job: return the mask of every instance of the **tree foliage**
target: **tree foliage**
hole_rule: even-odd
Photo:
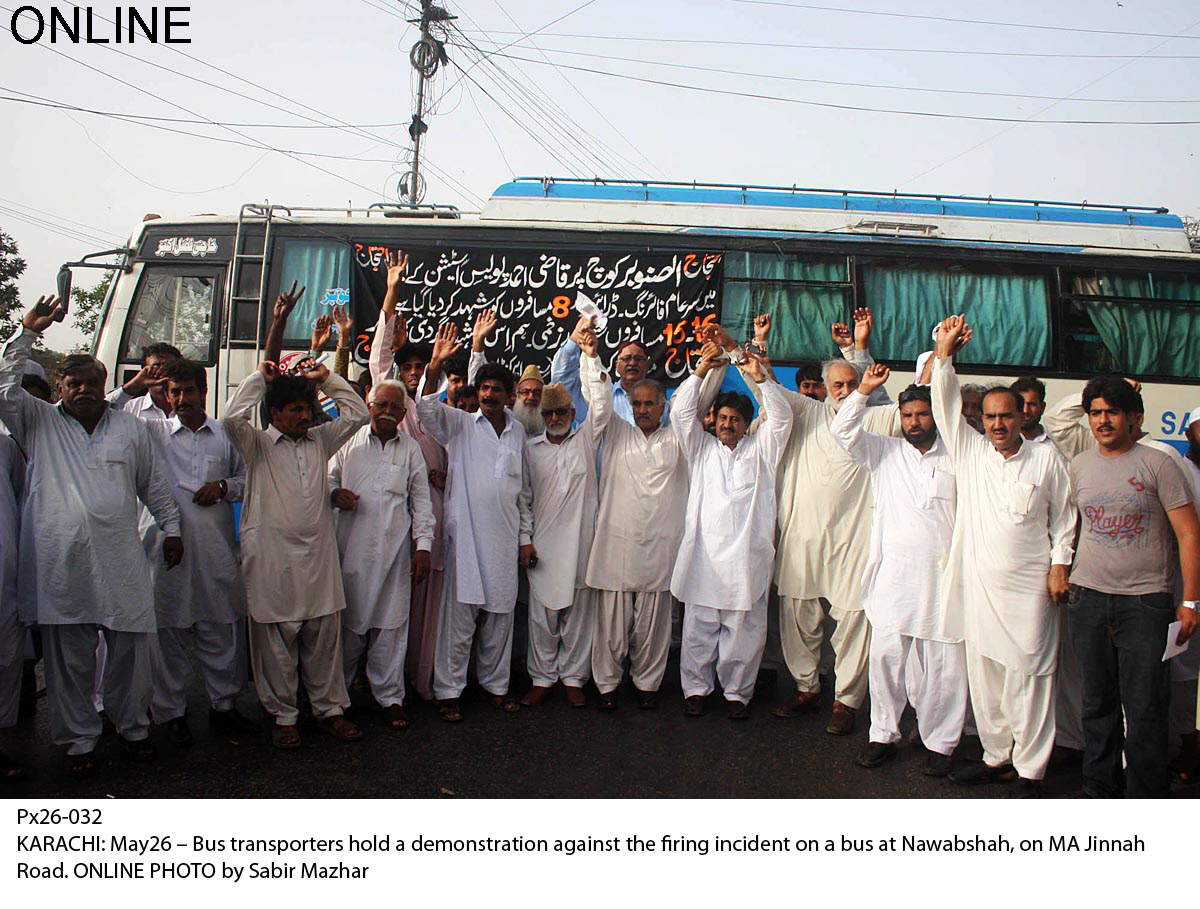
[[[107,271],[99,283],[90,289],[71,288],[72,303],[71,307],[72,325],[89,340],[94,333],[112,280],[113,272]]]
[[[26,269],[26,262],[18,256],[18,248],[16,240],[0,229],[0,338],[6,339],[14,333],[21,317],[19,292],[16,281]]]

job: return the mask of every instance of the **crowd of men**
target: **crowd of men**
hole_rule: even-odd
[[[566,704],[584,708],[593,681],[600,709],[613,711],[627,670],[639,709],[657,709],[680,603],[679,660],[685,716],[702,716],[718,690],[731,720],[744,720],[763,675],[785,666],[795,689],[769,712],[785,720],[820,710],[822,684],[834,688],[828,733],[850,735],[870,695],[869,739],[855,762],[877,768],[896,755],[906,705],[914,710],[927,773],[967,785],[1011,781],[1013,795],[1037,796],[1048,765],[1079,752],[1086,795],[1166,796],[1170,772],[1196,774],[1196,653],[1163,661],[1167,640],[1183,645],[1200,625],[1200,431],[1186,459],[1145,437],[1137,383],[1103,375],[1047,412],[1044,386],[1034,378],[967,392],[953,365],[973,331],[960,314],[942,321],[912,383],[892,403],[884,387],[890,371],[869,357],[870,311],[832,329],[842,357],[798,370],[795,392],[776,382],[769,358],[771,317],[757,317],[752,340],[741,346],[718,324],[703,328],[697,368],[668,401],[641,342],[621,342],[609,373],[591,319],[582,318],[554,359],[550,385],[533,366],[519,376],[484,355],[497,318],[487,309],[475,319],[467,358],[455,324],[442,325],[431,347],[410,342],[398,304],[407,258],[392,253],[367,374],[347,381],[352,322],[344,309],[318,319],[309,353],[282,356],[284,326],[305,289],[293,286],[276,301],[262,364],[238,386],[219,422],[206,415],[206,370],[163,343],[146,348],[141,371],[105,396],[106,367],[88,354],[69,355],[57,370],[57,405],[23,379],[32,346],[64,306],[48,297],[29,310],[0,360],[0,548],[0,728],[15,724],[34,630],[44,665],[51,734],[73,778],[91,777],[105,717],[131,761],[154,761],[153,723],[179,748],[192,744],[186,698],[198,665],[210,705],[210,726],[247,734],[262,728],[236,706],[250,676],[276,748],[301,748],[300,713],[310,710],[314,729],[347,742],[364,734],[345,714],[353,684],[367,686],[392,730],[408,728],[407,699],[433,700],[443,721],[460,722],[469,673],[498,710],[540,706],[561,682]],[[965,729],[979,734],[984,760],[950,764]],[[515,638],[522,640],[531,686],[516,693],[510,680]],[[729,364],[738,369],[752,397],[722,389]],[[24,777],[19,762],[0,755],[5,780]],[[337,329],[334,371],[319,354]],[[1174,766],[1167,766],[1171,735],[1181,743]]]

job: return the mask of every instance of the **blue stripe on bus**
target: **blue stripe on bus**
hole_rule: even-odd
[[[769,206],[774,207],[943,216],[956,216],[997,220],[1015,220],[1116,225],[1182,229],[1182,221],[1177,215],[1152,213],[967,201],[814,194],[724,189],[701,189],[670,187],[613,186],[600,184],[552,183],[546,187],[538,181],[504,183],[493,192],[493,197],[679,203],[703,205]]]

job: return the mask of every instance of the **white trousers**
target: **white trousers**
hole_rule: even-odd
[[[591,654],[594,624],[594,605],[595,591],[585,587],[575,589],[575,602],[570,606],[559,609],[550,609],[536,599],[531,590],[528,608],[528,642],[527,667],[534,686],[550,687],[560,680],[567,686],[583,687],[591,677]]]
[[[466,686],[471,651],[474,643],[476,675],[479,684],[491,695],[507,695],[510,680],[514,622],[513,612],[501,613],[488,612],[478,604],[458,603],[454,553],[451,545],[446,552],[441,607],[439,611],[434,670],[433,695],[438,701],[459,698]]]
[[[968,643],[966,647],[970,696],[986,764],[996,767],[1011,763],[1023,779],[1042,780],[1055,742],[1054,675],[1030,676],[981,655]]]
[[[780,635],[786,664],[800,692],[814,692],[820,689],[819,674],[824,614],[821,599],[797,599],[780,595],[779,600]],[[833,605],[829,615],[837,623],[830,640],[835,656],[835,700],[855,709],[861,707],[868,690],[868,664],[871,629],[864,610],[844,611]]]
[[[928,750],[949,756],[958,744],[967,712],[968,690],[965,649],[963,644],[931,641],[873,627],[870,644],[869,671],[871,714],[869,742],[894,743],[901,739],[899,722],[906,703],[911,703],[917,715],[918,728],[923,744]]]
[[[405,695],[405,667],[409,630],[407,620],[402,626],[388,629],[370,629],[364,634],[358,634],[342,627],[343,664],[346,686],[352,685],[359,660],[365,650],[367,655],[366,674],[373,696],[382,707],[403,706]]]
[[[750,703],[765,644],[767,628],[766,595],[746,611],[721,610],[685,603],[680,662],[681,681],[684,697],[711,694],[719,681],[726,699]]]
[[[250,651],[257,692],[264,711],[273,717],[278,725],[295,725],[299,717],[297,702],[298,684],[302,679],[314,716],[319,719],[341,715],[350,703],[341,666],[341,622],[338,612],[312,619],[275,623],[260,623],[250,618]]]
[[[622,678],[624,661],[628,656],[633,684],[639,691],[656,692],[661,685],[666,670],[671,640],[672,598],[669,591],[645,592],[595,590],[595,621],[591,656],[592,674],[600,693],[609,693],[618,687]]]
[[[192,656],[199,665],[211,708],[222,711],[231,709],[247,678],[247,657],[246,634],[243,620],[231,623],[199,622],[188,628],[159,628],[153,650],[154,691],[151,703],[155,722],[161,724],[185,715],[187,703],[187,693],[193,679]]]
[[[149,733],[149,710],[153,689],[152,634],[115,631],[92,624],[42,625],[43,656],[50,716],[50,730],[54,743],[66,746],[71,755],[90,753],[94,749],[102,731],[102,723],[94,704],[97,657],[97,632],[103,635],[107,650],[103,679],[106,711],[121,736],[131,741],[145,740]]]
[[[1060,607],[1060,644],[1055,685],[1055,720],[1056,726],[1055,745],[1080,751],[1084,750],[1084,734],[1082,722],[1082,675],[1067,625],[1067,607],[1065,603]]]

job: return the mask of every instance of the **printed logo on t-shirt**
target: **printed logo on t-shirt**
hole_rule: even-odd
[[[1082,513],[1089,523],[1088,532],[1115,542],[1120,546],[1130,543],[1145,531],[1145,513],[1122,513],[1118,511],[1109,511],[1105,505],[1087,505],[1082,509]]]

